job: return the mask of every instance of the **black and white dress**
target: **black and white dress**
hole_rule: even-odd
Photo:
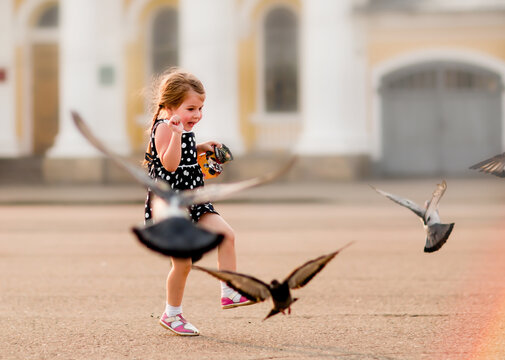
[[[195,136],[194,132],[183,132],[181,136],[181,158],[178,168],[173,172],[167,171],[163,166],[159,157],[155,144],[155,132],[159,124],[169,120],[157,119],[154,125],[151,133],[150,140],[151,152],[145,155],[148,162],[148,168],[149,174],[152,178],[162,180],[168,182],[174,191],[192,189],[204,186],[204,181],[202,172],[197,160],[197,154]],[[206,213],[218,213],[209,201],[208,203],[192,205],[188,210],[191,218],[193,222],[198,222],[201,216]],[[148,190],[145,205],[145,224],[152,223],[152,216],[151,199],[152,195],[150,190]]]

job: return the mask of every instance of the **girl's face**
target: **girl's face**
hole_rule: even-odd
[[[205,95],[199,94],[192,90],[190,90],[187,94],[182,104],[177,108],[172,111],[171,115],[177,115],[180,117],[185,131],[191,131],[196,124],[201,120],[202,116],[202,110],[205,98]]]

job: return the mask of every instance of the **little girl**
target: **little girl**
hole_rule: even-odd
[[[150,127],[150,140],[147,148],[145,164],[148,168],[150,176],[169,183],[173,190],[193,189],[204,185],[202,171],[197,162],[197,157],[200,153],[213,150],[214,145],[220,147],[220,143],[212,141],[196,144],[193,128],[202,118],[202,110],[205,98],[205,91],[201,82],[194,75],[173,67],[161,79],[157,102],[157,109]],[[182,316],[182,301],[186,280],[192,265],[191,259],[171,258],[172,266],[167,278],[166,287],[166,308],[160,320],[161,325],[179,335],[199,335],[199,330]],[[192,205],[188,210],[192,220],[204,229],[225,235],[222,243],[218,246],[217,265],[220,270],[236,271],[235,236],[233,230],[214,208],[211,203]],[[221,281],[221,303],[223,310],[252,303]],[[157,215],[151,206],[151,195],[148,191],[145,210],[146,222],[156,221]]]

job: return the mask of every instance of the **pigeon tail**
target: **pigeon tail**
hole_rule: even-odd
[[[287,309],[288,311],[288,315],[291,314],[291,305],[299,299],[294,297],[290,304],[287,308],[281,308],[279,309],[273,308],[269,313],[262,321],[264,321],[270,317],[275,315],[279,313],[285,314],[284,311],[285,310]]]
[[[439,250],[445,243],[449,237],[454,227],[454,223],[448,224],[442,224],[438,223],[430,226],[428,228],[425,247],[424,252],[430,253]]]
[[[270,317],[275,315],[279,313],[280,311],[281,310],[273,309],[269,312],[269,314],[262,320],[264,321]]]
[[[179,258],[192,258],[194,263],[198,260],[207,252],[218,246],[224,238],[223,234],[213,233],[201,228],[194,226],[190,220],[182,217],[172,217],[145,227],[133,227],[132,230],[142,244],[151,249],[164,255]]]

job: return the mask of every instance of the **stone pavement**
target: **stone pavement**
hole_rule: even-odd
[[[170,266],[167,259],[141,246],[129,229],[141,220],[144,189],[129,185],[50,187],[0,187],[0,359],[251,359],[438,360],[500,360],[505,358],[505,189],[504,180],[485,175],[466,179],[447,179],[448,189],[440,205],[442,220],[456,223],[454,233],[441,250],[432,254],[423,254],[424,238],[421,225],[414,215],[371,190],[367,181],[330,183],[277,183],[247,191],[217,205],[219,211],[235,230],[239,270],[267,281],[274,277],[281,279],[297,265],[355,240],[354,244],[341,253],[309,284],[294,294],[300,298],[294,305],[290,316],[277,316],[262,323],[271,304],[267,303],[223,311],[219,305],[219,283],[207,275],[196,271],[190,272],[183,302],[185,316],[201,330],[202,336],[190,339],[172,335],[157,323],[165,301],[164,284]],[[429,197],[439,179],[369,181],[376,186],[420,203]],[[216,252],[210,252],[198,265],[216,267]]]

